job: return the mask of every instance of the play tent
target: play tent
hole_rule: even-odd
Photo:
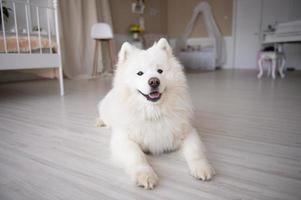
[[[200,3],[194,8],[192,17],[186,27],[184,34],[176,41],[176,45],[175,52],[178,57],[184,66],[188,68],[197,69],[213,70],[221,66],[224,62],[225,53],[224,48],[224,42],[219,29],[216,23],[212,13],[211,6],[205,1]],[[208,34],[209,40],[202,44],[197,45],[193,44],[187,44],[187,40],[191,33],[197,19],[201,14],[202,14]]]

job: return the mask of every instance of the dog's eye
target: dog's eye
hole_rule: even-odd
[[[142,76],[144,73],[141,71],[140,70],[137,74],[137,75]]]
[[[158,69],[157,72],[161,74],[162,72],[163,74],[163,70],[162,69]]]

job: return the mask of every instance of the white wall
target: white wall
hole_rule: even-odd
[[[299,0],[263,0],[263,11],[262,28],[266,28],[268,24],[270,24],[276,22],[285,22],[293,20],[300,20],[301,18],[301,1]]]
[[[235,18],[235,26],[234,30],[235,38],[235,49],[234,68],[243,69],[256,69],[257,52],[260,50],[260,36],[261,16],[262,0],[237,0],[234,5],[235,9],[234,8]]]
[[[269,24],[273,24],[276,22],[285,22],[290,20],[290,16],[291,4],[290,6],[291,0],[284,0],[286,1],[280,0],[263,0],[262,6],[263,4],[262,12],[263,10],[262,17],[262,27],[261,27],[263,30],[266,29]]]

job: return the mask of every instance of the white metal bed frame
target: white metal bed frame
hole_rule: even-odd
[[[26,2],[15,0],[6,0],[7,2],[11,2],[13,6],[13,10],[15,27],[15,34],[17,41],[17,53],[10,53],[7,48],[7,43],[6,32],[4,23],[3,4],[2,0],[0,0],[0,11],[2,22],[2,30],[4,45],[5,52],[0,54],[0,70],[26,69],[45,68],[57,68],[59,73],[59,77],[60,95],[63,97],[64,93],[63,72],[62,67],[61,48],[60,43],[60,39],[58,17],[58,0],[53,0],[53,7],[49,6],[41,6]],[[23,4],[25,10],[26,22],[26,30],[28,42],[29,52],[27,53],[23,53],[20,51],[19,40],[18,25],[16,9],[16,4]],[[37,16],[38,32],[39,45],[40,53],[33,53],[30,40],[31,36],[31,30],[29,30],[29,17],[28,8],[35,8],[36,16]],[[49,43],[49,53],[42,52],[41,36],[40,23],[40,16],[39,12],[42,8],[47,10],[47,32]],[[53,53],[51,42],[52,44],[51,34],[50,17],[51,17],[50,13],[54,14],[54,25],[56,41],[56,47],[57,51]]]

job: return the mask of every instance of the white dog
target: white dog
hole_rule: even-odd
[[[180,148],[183,152],[191,174],[197,179],[208,180],[214,175],[214,171],[208,161],[204,152],[202,143],[197,132],[191,125],[192,110],[186,82],[182,67],[172,53],[172,50],[166,39],[162,38],[150,48],[146,50],[142,50],[138,49],[126,42],[122,46],[118,56],[117,70],[114,78],[113,87],[103,100],[99,104],[98,108],[99,112],[99,122],[112,128],[111,148],[113,159],[119,162],[119,165],[123,166],[128,174],[132,177],[136,184],[147,189],[152,189],[158,182],[158,177],[146,158],[144,152],[149,152],[153,154],[159,154],[163,152],[173,151]]]

